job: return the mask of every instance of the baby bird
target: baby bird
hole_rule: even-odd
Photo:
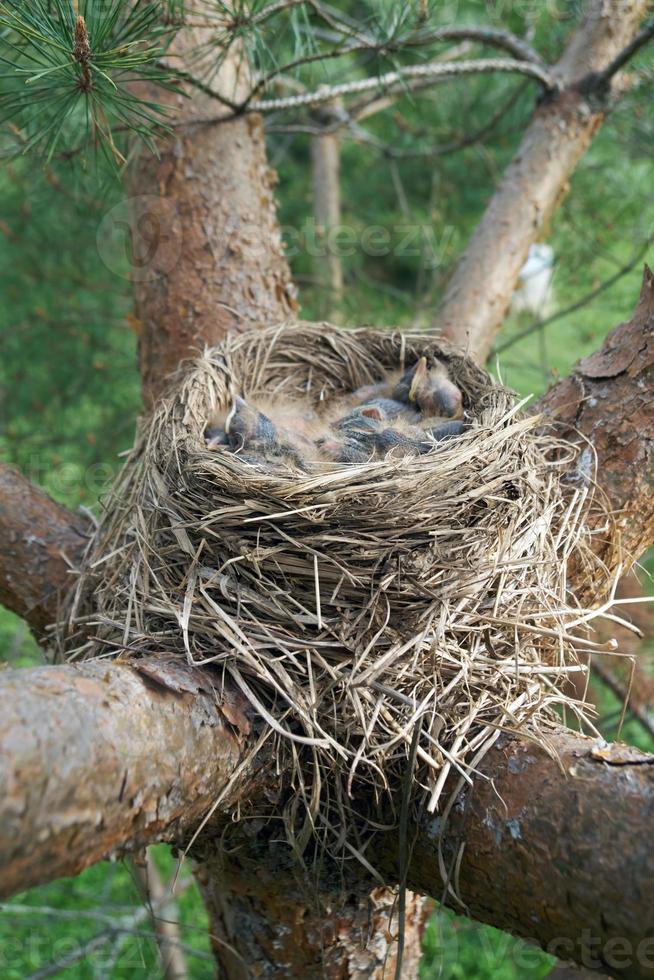
[[[236,451],[247,450],[247,457],[241,453],[242,458],[251,461],[250,457],[257,454],[269,458],[276,458],[292,464],[303,470],[308,470],[303,452],[312,450],[315,455],[315,445],[312,440],[298,432],[291,431],[276,425],[267,415],[250,405],[241,396],[235,396],[231,410],[225,422],[225,427],[230,447]]]
[[[361,407],[362,413],[375,417],[373,413],[376,409],[380,419],[385,420],[393,420],[402,417],[409,421],[419,421],[419,414],[408,408],[407,404],[393,398],[383,398],[379,397],[370,401]]]
[[[351,395],[347,396],[347,400],[353,405],[366,403],[371,400],[390,397],[392,393],[393,385],[389,380],[373,383],[362,386],[354,391]]]
[[[361,421],[367,419],[371,423],[378,423],[395,420],[402,418],[409,422],[419,421],[419,415],[408,406],[393,399],[385,398],[377,398],[353,408],[344,416],[333,423],[333,427],[337,429],[349,429],[363,425],[366,429],[366,424]],[[367,424],[367,429],[371,429],[371,424]]]
[[[399,402],[409,403],[411,391],[415,375],[420,368],[421,372],[427,365],[426,359],[423,355],[416,363],[406,370],[401,376],[393,389],[391,397]]]
[[[426,359],[423,355],[415,365],[404,373],[393,392],[393,398],[417,405],[424,417],[440,416],[446,418],[455,418],[460,416],[463,410],[461,390],[450,380],[446,367],[437,360],[430,371]]]
[[[344,416],[332,422],[331,426],[332,432],[317,440],[321,455],[335,462],[349,462],[353,463],[362,462],[372,457],[374,449],[367,437],[380,428],[379,414],[376,410],[371,414],[363,414],[358,407],[349,412]]]
[[[399,454],[408,455],[413,455],[422,453],[426,451],[425,442],[423,438],[415,438],[405,432],[389,427],[377,433],[372,437],[375,449],[380,455],[384,456],[390,452],[395,451]]]
[[[363,432],[348,432],[332,437],[327,437],[319,440],[318,445],[321,455],[331,462],[346,463],[359,463],[369,461],[373,455],[373,448],[367,444]]]
[[[450,380],[446,367],[437,361],[431,370],[428,369],[425,357],[419,360],[411,385],[409,400],[416,403],[425,417],[438,416],[448,418],[457,418],[462,414],[463,408],[461,390]]]
[[[278,435],[276,426],[267,416],[250,405],[241,397],[236,395],[233,401],[232,407],[225,421],[225,430],[229,444],[233,449],[238,450],[248,447],[268,451],[274,450],[278,443]]]
[[[349,411],[347,414],[335,420],[332,424],[332,428],[338,431],[347,431],[354,430],[371,431],[379,427],[379,422],[383,419],[383,415],[380,409],[375,406],[357,406]]]

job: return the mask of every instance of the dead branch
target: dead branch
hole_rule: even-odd
[[[159,872],[152,850],[147,848],[142,856],[136,856],[131,864],[142,898],[148,909],[157,943],[163,980],[188,980],[189,974],[180,934],[179,917],[172,882],[166,885]]]

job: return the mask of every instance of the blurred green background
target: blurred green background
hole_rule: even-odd
[[[98,509],[132,437],[140,402],[136,361],[137,325],[133,318],[127,242],[97,245],[102,217],[125,197],[119,178],[105,161],[60,155],[46,167],[23,157],[4,162],[0,175],[0,454],[67,506]],[[339,302],[323,287],[324,257],[308,254],[301,242],[313,219],[309,136],[288,132],[273,120],[269,137],[270,158],[280,175],[278,196],[293,269],[301,289],[302,315],[309,319],[329,315],[344,325],[429,326],[449,272],[513,153],[534,105],[535,88],[504,76],[448,83],[418,96],[399,98],[392,109],[367,123],[376,145],[342,139],[342,220],[356,243],[343,258],[346,291]],[[555,256],[550,316],[596,293],[587,303],[539,328],[537,314],[510,314],[490,367],[521,394],[538,394],[582,356],[597,348],[608,331],[629,315],[638,297],[644,259],[653,264],[654,182],[651,60],[646,54],[634,65],[633,88],[611,114],[575,173],[569,192],[546,234]],[[74,978],[161,976],[147,918],[123,933],[115,925],[137,914],[141,903],[129,866],[109,863],[90,869],[77,878],[30,891],[4,906],[0,921],[0,977],[7,980],[59,975]],[[554,960],[531,947],[495,930],[438,910],[426,934],[422,977],[520,980],[548,976]],[[554,57],[569,26],[571,4],[489,4],[458,3],[457,18],[485,20],[527,35],[546,57]],[[190,974],[197,979],[213,977],[203,906],[194,886],[186,887],[178,901]],[[25,625],[0,609],[0,655],[8,666],[32,665],[42,657]],[[480,129],[504,105],[496,127],[480,142],[450,155],[424,151]],[[380,256],[363,247],[367,229],[388,228],[391,246]],[[600,710],[607,718],[606,735],[615,734],[615,703],[608,695]],[[393,5],[340,4],[363,18]],[[156,860],[165,878],[176,864],[165,848],[156,848]],[[631,722],[622,736],[651,749],[638,727]],[[89,943],[88,954],[72,962]],[[449,18],[446,8],[435,19]]]

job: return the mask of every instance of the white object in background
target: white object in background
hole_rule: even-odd
[[[511,312],[528,312],[541,317],[545,316],[551,311],[553,298],[552,281],[554,261],[554,252],[550,245],[542,243],[531,244],[528,257],[519,274],[518,284],[511,301]]]

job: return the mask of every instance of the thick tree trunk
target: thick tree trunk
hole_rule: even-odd
[[[214,115],[216,103],[210,96],[196,93],[191,99],[156,92],[157,101],[169,101],[175,109],[175,137],[160,142],[158,158],[143,150],[130,175],[133,247],[139,263],[133,268],[137,316],[140,324],[139,358],[145,401],[149,402],[159,394],[169,373],[206,343],[217,343],[229,330],[240,331],[286,321],[296,310],[295,290],[284,254],[273,193],[276,176],[267,163],[263,127],[259,116],[247,115],[219,125],[194,124],[192,120]],[[232,100],[247,91],[247,69],[236,53],[227,59],[211,87]],[[186,29],[176,37],[173,64],[184,67],[185,53],[195,54],[207,31]],[[191,57],[188,68],[198,70]]]
[[[252,964],[256,964],[257,976],[269,980],[280,977],[302,979],[320,977],[329,980],[381,980],[395,976],[399,922],[396,894],[391,889],[379,887],[370,892],[369,882],[358,883],[343,895],[335,892],[316,895],[308,878],[303,881],[289,862],[289,852],[272,849],[267,854],[257,850],[256,859],[233,860],[227,868],[218,860],[204,864],[197,875],[210,914],[212,941],[226,980],[250,980]],[[421,938],[432,905],[422,898],[409,892],[407,899],[406,920],[409,926],[409,938],[402,961],[402,978],[417,977],[421,952]]]
[[[604,119],[605,107],[601,99],[590,97],[574,85],[583,78],[607,66],[632,38],[648,8],[648,0],[590,0],[585,18],[553,72],[564,87],[560,94],[544,101],[538,108],[524,135],[519,148],[455,269],[436,317],[435,328],[481,363],[487,359],[494,338],[501,327],[530,245],[544,233],[552,214],[565,194],[570,177]]]

